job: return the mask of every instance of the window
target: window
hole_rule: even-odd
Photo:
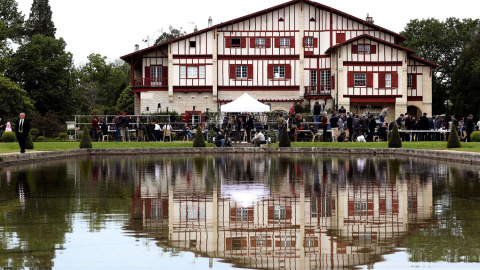
[[[366,77],[366,73],[355,73],[354,76],[354,85],[357,86],[366,86],[367,81]]]
[[[236,209],[236,221],[248,221],[248,208],[245,208],[241,207]]]
[[[274,77],[275,78],[285,78],[285,66],[276,65],[273,67]]]
[[[189,44],[190,48],[195,48],[196,46],[196,41],[190,41]]]
[[[233,238],[232,239],[232,250],[241,250],[242,248],[242,238],[240,237],[235,237]]]
[[[370,49],[371,49],[370,45],[358,45],[358,52],[361,53],[370,53]]]
[[[255,38],[255,46],[264,46],[266,45],[265,38]]]
[[[413,75],[407,75],[407,86],[408,88],[412,88],[413,84]]]
[[[236,78],[238,78],[247,79],[248,77],[248,67],[246,66],[242,66],[238,65],[237,67],[236,65],[236,70],[235,75],[236,73]]]
[[[367,215],[367,204],[366,200],[357,200],[354,205],[355,213],[356,216],[363,216]]]
[[[285,206],[275,206],[274,209],[274,219],[277,220],[282,220],[286,219],[286,211]]]
[[[392,83],[391,78],[392,78],[391,74],[392,75],[391,73],[386,73],[385,76],[385,87],[392,87]]]
[[[204,65],[192,66],[187,66],[184,65],[180,66],[180,78],[182,79],[189,78],[187,79],[192,79],[205,78],[205,67]]]
[[[376,45],[364,44],[360,44],[356,45],[352,45],[352,53],[367,54],[375,54],[376,52]]]
[[[162,72],[162,66],[151,66],[150,69],[151,86],[152,85],[159,85],[161,84]]]
[[[331,89],[331,85],[330,70],[321,70],[320,73],[320,91],[322,94],[327,93],[329,93]]]
[[[239,38],[231,38],[231,47],[241,47],[241,39]]]
[[[311,70],[310,73],[310,85],[312,86],[316,86],[317,84],[317,71],[315,70]]]
[[[314,47],[314,41],[313,37],[305,37],[304,40],[304,47]]]
[[[290,47],[290,39],[289,37],[287,38],[280,38],[280,47]]]

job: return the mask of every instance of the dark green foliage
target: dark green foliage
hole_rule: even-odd
[[[282,134],[281,135],[279,143],[279,147],[291,147],[291,142],[286,129],[286,126],[284,125]]]
[[[276,143],[277,141],[277,132],[276,134],[275,130],[271,129],[266,133],[266,139],[270,138],[271,142],[272,143]]]
[[[32,138],[30,132],[29,132],[26,139],[25,144],[25,149],[34,149],[34,146]]]
[[[134,94],[131,89],[131,86],[129,85],[121,92],[120,96],[117,101],[117,111],[120,112],[126,112],[132,114],[134,114]]]
[[[452,125],[449,135],[449,136],[447,144],[447,148],[461,148],[461,146],[460,139],[459,139],[457,131],[454,125]]]
[[[58,140],[62,141],[66,141],[68,138],[68,134],[65,132],[61,132],[63,133],[59,133],[59,134],[57,138],[58,138]]]
[[[80,144],[80,148],[92,148],[92,144],[91,140],[87,126],[84,126],[83,131],[83,132]]]
[[[395,123],[392,131],[389,138],[388,143],[388,147],[391,148],[400,148],[402,147],[402,143],[398,129],[398,127],[396,123]]]
[[[36,142],[45,142],[46,138],[43,136],[39,136],[36,138]]]
[[[49,37],[55,38],[56,29],[54,24],[52,20],[52,12],[48,0],[34,0],[32,4],[31,11],[29,18],[26,22],[26,29],[28,36],[32,37],[37,34],[43,35]]]
[[[15,142],[16,140],[16,136],[14,132],[5,132],[3,133],[2,134],[2,142]]]
[[[474,131],[470,136],[470,140],[473,142],[480,142],[480,131]]]
[[[28,93],[17,84],[7,78],[0,75],[0,91],[1,101],[4,106],[0,106],[0,115],[4,118],[16,116],[20,112],[25,112],[28,116],[32,113],[34,109],[33,100],[28,97]]]
[[[43,116],[39,115],[35,115],[32,119],[31,124],[32,122],[32,127],[35,127],[36,134],[39,134],[39,132],[42,132],[42,136],[44,133],[46,137],[56,137],[63,129],[61,121],[60,121],[58,116],[55,112],[51,111],[49,111]]]
[[[193,147],[206,147],[206,144],[202,129],[200,126],[198,126],[196,131],[193,143]]]

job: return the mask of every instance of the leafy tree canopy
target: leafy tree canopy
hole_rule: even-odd
[[[186,35],[186,32],[181,29],[183,28],[177,29],[175,29],[171,26],[169,26],[169,32],[163,32],[162,30],[162,34],[156,40],[154,45],[157,45],[183,36]]]
[[[28,93],[23,89],[15,83],[6,77],[0,76],[0,92],[1,100],[4,106],[0,106],[0,115],[5,119],[12,118],[16,116],[21,112],[25,112],[28,116],[34,109],[33,100],[28,97]]]
[[[131,87],[129,84],[122,92],[120,96],[117,101],[117,111],[120,112],[127,112],[131,114],[135,113],[134,112],[134,94],[131,89]]]
[[[444,101],[448,99],[452,85],[451,78],[454,70],[460,60],[460,54],[468,45],[472,40],[480,25],[480,20],[448,18],[444,21],[440,21],[434,18],[419,20],[411,20],[400,34],[408,38],[402,45],[411,49],[417,51],[417,56],[440,65],[433,74],[433,112],[437,114],[445,112]]]
[[[72,112],[71,107],[71,93],[72,83],[71,72],[73,64],[71,53],[65,51],[66,44],[63,39],[59,40],[41,35],[34,35],[30,41],[19,47],[13,56],[7,72],[8,77],[19,84],[22,88],[26,90],[31,98],[35,101],[35,107],[38,112],[43,115],[50,110],[57,112],[63,118],[70,116]]]
[[[18,11],[18,3],[14,0],[0,0],[0,42],[4,42],[8,39],[11,39],[15,41],[19,41],[22,35],[23,29],[24,17],[21,12]]]
[[[26,29],[29,36],[32,37],[35,35],[40,34],[49,37],[55,38],[56,28],[52,20],[52,12],[48,0],[34,0],[32,4],[31,11],[29,18],[26,23]]]

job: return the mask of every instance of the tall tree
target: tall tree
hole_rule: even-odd
[[[28,97],[28,92],[20,88],[17,84],[13,82],[9,79],[0,75],[0,94],[2,103],[6,105],[0,107],[0,114],[4,119],[8,119],[9,117],[13,117],[18,115],[18,113],[23,111],[29,115],[33,112],[34,108],[33,104],[33,100]]]
[[[14,0],[0,0],[0,74],[4,74],[5,70],[9,63],[10,57],[13,53],[13,51],[10,46],[10,40],[12,40],[19,43],[23,34],[23,30],[24,16],[18,10],[18,3]]]
[[[452,89],[451,96],[453,107],[453,114],[461,116],[467,116],[468,114],[472,114],[477,117],[480,113],[480,96],[477,95],[480,91],[480,34],[478,34],[474,40],[468,47],[464,49],[461,55],[460,60],[452,75]]]
[[[163,32],[162,30],[162,34],[156,40],[154,45],[156,45],[172,40],[183,36],[186,35],[186,32],[181,29],[183,28],[177,29],[175,29],[171,26],[169,26],[169,32]]]
[[[72,100],[71,95],[72,80],[71,75],[73,63],[71,53],[65,51],[66,44],[63,39],[59,40],[41,35],[34,35],[31,40],[18,48],[12,59],[11,64],[7,72],[8,77],[19,84],[22,88],[26,90],[31,98],[35,101],[35,107],[37,111],[43,115],[48,111],[52,110],[58,113],[62,119],[71,115],[72,111],[71,104]]]
[[[117,111],[120,112],[127,112],[131,114],[135,113],[134,112],[134,94],[131,89],[131,87],[129,84],[122,92],[120,96],[117,101]]]
[[[443,21],[433,18],[410,21],[405,28],[400,34],[408,38],[402,45],[416,51],[418,56],[432,62],[436,63],[440,65],[435,71],[433,75],[433,113],[438,114],[445,112],[444,102],[451,97],[452,82],[451,78],[454,70],[460,60],[460,54],[472,40],[480,24],[480,20],[449,18]]]
[[[116,113],[116,103],[121,93],[129,84],[129,69],[127,64],[123,62],[107,62],[107,58],[98,54],[89,54],[88,61],[84,66],[78,68],[76,71],[77,82],[75,98],[78,106],[77,113],[84,114],[90,114],[94,110],[98,112]]]
[[[29,18],[26,23],[26,29],[28,36],[32,37],[37,34],[40,34],[49,37],[55,38],[56,29],[54,24],[52,20],[52,12],[48,0],[34,0],[32,4],[31,11]]]

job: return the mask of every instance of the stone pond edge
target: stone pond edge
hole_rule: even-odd
[[[0,166],[22,163],[33,163],[33,162],[50,160],[92,155],[128,155],[173,154],[199,154],[222,153],[251,153],[274,154],[282,153],[307,154],[347,155],[372,156],[398,156],[424,158],[472,164],[480,164],[480,153],[466,152],[446,150],[405,149],[383,148],[332,148],[310,147],[278,148],[238,148],[233,148],[137,148],[93,149],[80,149],[57,151],[33,152],[28,152],[24,154],[7,154],[0,155]]]

